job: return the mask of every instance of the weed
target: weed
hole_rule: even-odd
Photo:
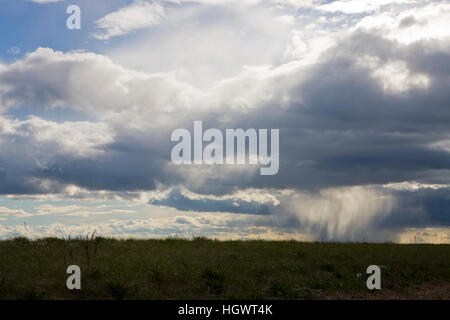
[[[202,274],[202,278],[204,279],[205,285],[208,289],[209,292],[215,293],[219,293],[223,291],[224,287],[224,276],[218,271],[210,267],[209,267],[204,270]]]
[[[112,297],[116,300],[124,300],[127,296],[129,292],[129,290],[127,286],[119,282],[112,281],[107,283],[107,291],[110,295]]]

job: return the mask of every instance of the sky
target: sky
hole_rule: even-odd
[[[446,1],[396,0],[158,0],[0,0],[0,239],[23,235],[32,238],[51,236],[70,237],[92,234],[113,237],[188,237],[202,236],[221,239],[292,239],[308,241],[353,241],[450,243],[450,4]],[[171,133],[180,127],[193,131],[193,122],[201,120],[205,128],[280,129],[279,173],[262,177],[256,165],[175,165],[171,160]],[[66,22],[70,15],[65,10],[75,4],[81,11],[81,29],[67,29]]]

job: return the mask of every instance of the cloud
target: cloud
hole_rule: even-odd
[[[7,53],[15,55],[19,55],[21,52],[20,48],[15,46],[10,48],[7,51]]]
[[[376,5],[389,6],[389,10],[370,13],[374,5],[364,2],[334,1],[323,6],[316,2],[278,1],[286,5],[273,6],[263,2],[252,3],[252,11],[237,4],[217,7],[223,0],[197,4],[171,5],[169,15],[156,8],[164,3],[137,2],[102,18],[98,38],[107,39],[164,22],[164,26],[123,41],[126,45],[101,54],[85,51],[62,52],[49,48],[39,48],[14,62],[0,65],[0,148],[7,151],[0,154],[0,193],[16,198],[54,199],[61,196],[82,201],[93,199],[127,199],[145,204],[174,208],[183,214],[152,229],[150,222],[135,221],[102,225],[106,234],[168,234],[179,232],[231,233],[243,236],[280,231],[328,240],[394,239],[405,228],[448,226],[448,191],[445,186],[450,182],[449,111],[450,57],[447,29],[448,8],[442,4],[413,5],[387,1]],[[272,177],[259,177],[256,168],[245,166],[174,166],[170,160],[170,133],[177,128],[191,129],[193,120],[203,120],[204,128],[280,128],[280,173]],[[62,207],[65,214],[81,217],[112,212],[100,208],[94,212],[75,209],[68,212]],[[203,220],[211,212],[227,218],[209,230]],[[45,230],[65,235],[69,227],[59,225]],[[230,227],[245,220],[245,227],[262,228],[254,232]],[[350,3],[356,14],[341,14]],[[51,112],[62,112],[62,119],[47,117]],[[59,208],[41,207],[41,213],[54,212]],[[292,6],[317,8],[293,11]]]
[[[113,47],[107,54],[118,63],[132,69],[145,71],[151,73],[163,72],[172,73],[180,80],[202,88],[209,87],[216,82],[236,75],[244,65],[269,65],[283,58],[286,42],[286,33],[294,27],[290,21],[282,18],[286,12],[282,10],[271,10],[263,6],[252,5],[249,9],[249,2],[234,1],[223,6],[216,6],[188,4],[170,7],[164,25],[147,33],[143,33],[127,42],[126,46]],[[268,42],[272,43],[270,47],[266,46]],[[206,18],[213,16],[214,20]]]
[[[161,23],[165,16],[165,10],[163,6],[158,3],[152,3],[141,1],[137,1],[130,5],[122,8],[103,17],[96,21],[97,28],[102,29],[102,31],[93,34],[94,37],[101,40],[107,40],[113,37],[125,35],[136,30],[152,27]]]
[[[52,236],[61,237],[70,237],[85,236],[94,232],[98,236],[125,238],[131,237],[136,238],[158,238],[171,236],[184,237],[188,238],[200,235],[223,239],[256,239],[260,238],[273,239],[279,239],[283,237],[290,239],[311,239],[310,235],[301,235],[282,231],[278,232],[274,229],[266,226],[254,226],[254,221],[247,215],[229,217],[225,214],[211,214],[204,213],[196,216],[188,215],[180,215],[171,217],[143,219],[125,219],[121,220],[113,219],[101,222],[71,225],[72,224],[54,223],[46,226],[20,225],[16,225],[8,226],[0,225],[0,237],[4,238],[23,235],[31,238],[35,238]]]
[[[161,199],[151,199],[149,203],[153,205],[167,206],[175,208],[179,210],[187,211],[208,212],[221,212],[238,213],[261,214],[269,214],[269,209],[267,204],[254,201],[249,201],[233,197],[220,198],[200,197],[195,198],[188,194],[185,194],[180,188],[175,188],[169,192],[165,198]]]
[[[7,217],[24,218],[32,216],[32,214],[22,209],[11,209],[7,207],[2,207],[1,205],[0,210],[0,217]]]
[[[10,150],[1,156],[0,178],[2,182],[1,193],[48,193],[57,192],[62,186],[56,181],[43,177],[42,173],[48,170],[54,170],[60,174],[62,169],[58,163],[62,164],[70,158],[74,161],[102,155],[102,147],[113,141],[113,137],[107,126],[103,123],[77,122],[69,122],[57,123],[35,117],[22,121],[0,117],[0,147],[4,150]]]
[[[9,108],[26,104],[32,105],[36,108],[47,108],[66,107],[83,112],[92,118],[105,117],[124,116],[131,112],[132,116],[137,116],[136,112],[151,112],[154,118],[157,114],[165,114],[169,111],[193,108],[193,100],[200,93],[187,84],[180,83],[171,74],[148,74],[127,69],[115,63],[108,57],[88,52],[71,52],[65,53],[46,48],[38,48],[33,52],[26,55],[24,59],[15,62],[0,70],[0,108]],[[138,116],[134,121],[139,122]],[[148,126],[153,125],[147,121]]]
[[[450,5],[446,3],[427,3],[427,5],[409,8],[401,11],[388,11],[375,15],[366,16],[357,23],[353,28],[381,34],[386,38],[396,40],[402,43],[408,44],[422,40],[433,39],[448,40],[450,36],[450,32],[447,27],[449,16],[450,18]]]
[[[68,205],[40,205],[37,214],[45,214],[50,221],[48,225],[35,225],[30,218],[31,214],[22,215],[23,211],[0,207],[0,212],[6,212],[6,216],[13,215],[26,219],[26,226],[10,223],[0,226],[0,237],[8,237],[20,235],[31,237],[56,236],[60,237],[75,236],[84,236],[95,231],[98,236],[125,237],[158,237],[177,236],[190,237],[199,235],[223,239],[286,239],[332,241],[375,241],[428,242],[449,243],[449,228],[444,225],[416,224],[411,223],[421,217],[422,222],[431,220],[424,220],[428,210],[419,210],[403,212],[398,211],[406,202],[390,192],[375,186],[365,187],[335,188],[323,190],[319,193],[299,193],[292,190],[286,190],[282,192],[269,192],[280,200],[280,205],[270,208],[272,214],[268,215],[213,212],[193,212],[178,210],[171,213],[161,213],[159,217],[139,219],[133,209],[119,209],[109,205],[84,206]],[[76,217],[75,222],[61,222],[64,217]],[[92,220],[93,216],[99,219]]]
[[[324,4],[317,6],[316,8],[324,11],[335,12],[339,11],[348,14],[354,14],[376,10],[383,6],[387,5],[409,3],[414,3],[416,0],[380,0],[376,1],[364,0],[337,0],[339,1],[334,1]]]
[[[135,210],[127,209],[122,209],[116,208],[106,205],[89,206],[83,205],[62,205],[45,204],[39,205],[36,209],[35,216],[54,215],[70,217],[86,217],[104,215],[126,214],[129,215],[137,213]]]
[[[400,243],[423,243],[446,244],[450,243],[450,230],[446,228],[408,228],[397,235],[396,241]]]
[[[101,147],[114,141],[112,134],[105,123],[93,123],[85,121],[57,123],[35,117],[30,117],[30,119],[23,121],[0,118],[1,125],[0,128],[3,138],[0,142],[7,144],[8,142],[20,140],[25,144],[25,139],[30,142],[29,148],[32,149],[32,144],[39,145],[44,152],[46,144],[50,147],[53,145],[57,151],[63,154],[68,154],[82,158],[100,154],[102,152]],[[38,155],[38,151],[34,149],[35,155]]]
[[[220,196],[200,195],[178,188],[156,194],[150,198],[149,204],[168,206],[183,212],[223,212],[255,215],[260,217],[252,222],[257,225],[305,235],[314,235],[315,239],[323,241],[380,241],[395,240],[404,229],[443,226],[450,226],[450,218],[446,213],[450,200],[448,196],[448,187],[434,185],[410,184],[414,189],[405,188],[408,183],[382,186],[360,186],[329,188],[314,192],[302,191],[292,189],[278,190],[269,189],[265,190],[259,190],[260,197],[253,197],[255,190],[242,190],[235,194]]]
[[[314,234],[321,240],[360,241],[365,238],[374,241],[381,232],[380,223],[392,213],[395,203],[395,199],[390,193],[374,187],[361,187],[346,187],[325,189],[316,194],[300,193],[294,193],[281,199],[281,206],[276,208],[275,223],[294,225],[303,233]]]
[[[48,49],[39,49],[16,62],[0,69],[1,104],[6,111],[29,103],[39,108],[64,106],[84,113],[92,118],[92,125],[82,124],[92,132],[79,138],[83,159],[76,162],[56,157],[62,155],[75,159],[77,155],[69,140],[60,139],[49,128],[75,127],[80,124],[53,125],[35,118],[32,123],[48,130],[47,136],[41,132],[36,145],[50,143],[67,152],[46,153],[54,166],[42,166],[38,176],[85,188],[114,189],[116,185],[133,192],[134,188],[153,189],[156,181],[169,185],[185,183],[196,192],[229,193],[232,188],[265,187],[305,189],[418,180],[422,183],[439,183],[447,177],[449,153],[442,142],[448,139],[448,114],[445,102],[449,93],[444,89],[449,73],[442,67],[450,58],[439,42],[405,45],[365,33],[356,33],[322,56],[317,64],[307,66],[293,62],[277,67],[246,67],[236,76],[219,82],[210,89],[202,90],[179,81],[169,73],[148,74],[124,68],[105,56],[82,52],[61,53]],[[247,168],[202,168],[170,166],[170,146],[165,142],[174,128],[192,128],[192,120],[203,119],[206,127],[225,128],[281,128],[281,170],[277,176],[263,180]],[[80,180],[79,170],[84,170],[97,179]],[[384,70],[395,70],[396,76],[388,79],[389,73],[379,73]],[[429,105],[433,105],[434,113],[429,112]],[[88,139],[96,134],[102,138]],[[389,68],[393,64],[402,68]],[[429,51],[421,50],[426,45]],[[96,146],[95,141],[104,141]],[[11,124],[5,121],[5,128]]]
[[[229,5],[252,6],[260,4],[266,4],[278,6],[282,5],[283,6],[290,6],[298,8],[309,8],[321,1],[317,0],[248,0],[244,1],[238,0],[164,0],[164,1],[178,4],[189,3],[195,3],[205,5],[211,5],[213,6],[222,5],[222,6]]]
[[[41,4],[53,3],[57,2],[66,1],[64,0],[27,0],[29,1]]]

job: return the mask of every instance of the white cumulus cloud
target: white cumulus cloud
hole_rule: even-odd
[[[97,39],[106,40],[113,37],[124,35],[139,29],[148,28],[160,24],[165,16],[165,10],[163,6],[157,3],[150,3],[141,1],[137,1],[129,6],[120,9],[107,15],[96,21],[97,27],[103,30],[92,35]]]

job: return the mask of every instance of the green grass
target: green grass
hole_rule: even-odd
[[[395,298],[441,298],[450,299],[450,245],[423,245],[325,243],[304,243],[292,241],[217,241],[200,238],[189,241],[181,239],[151,240],[118,240],[99,238],[63,240],[52,238],[30,241],[24,238],[0,241],[0,299],[317,299],[340,298],[372,299]],[[366,267],[373,264],[382,266],[382,290],[370,291],[366,288]],[[82,290],[69,291],[66,287],[66,267],[73,264],[80,266],[82,273]]]

